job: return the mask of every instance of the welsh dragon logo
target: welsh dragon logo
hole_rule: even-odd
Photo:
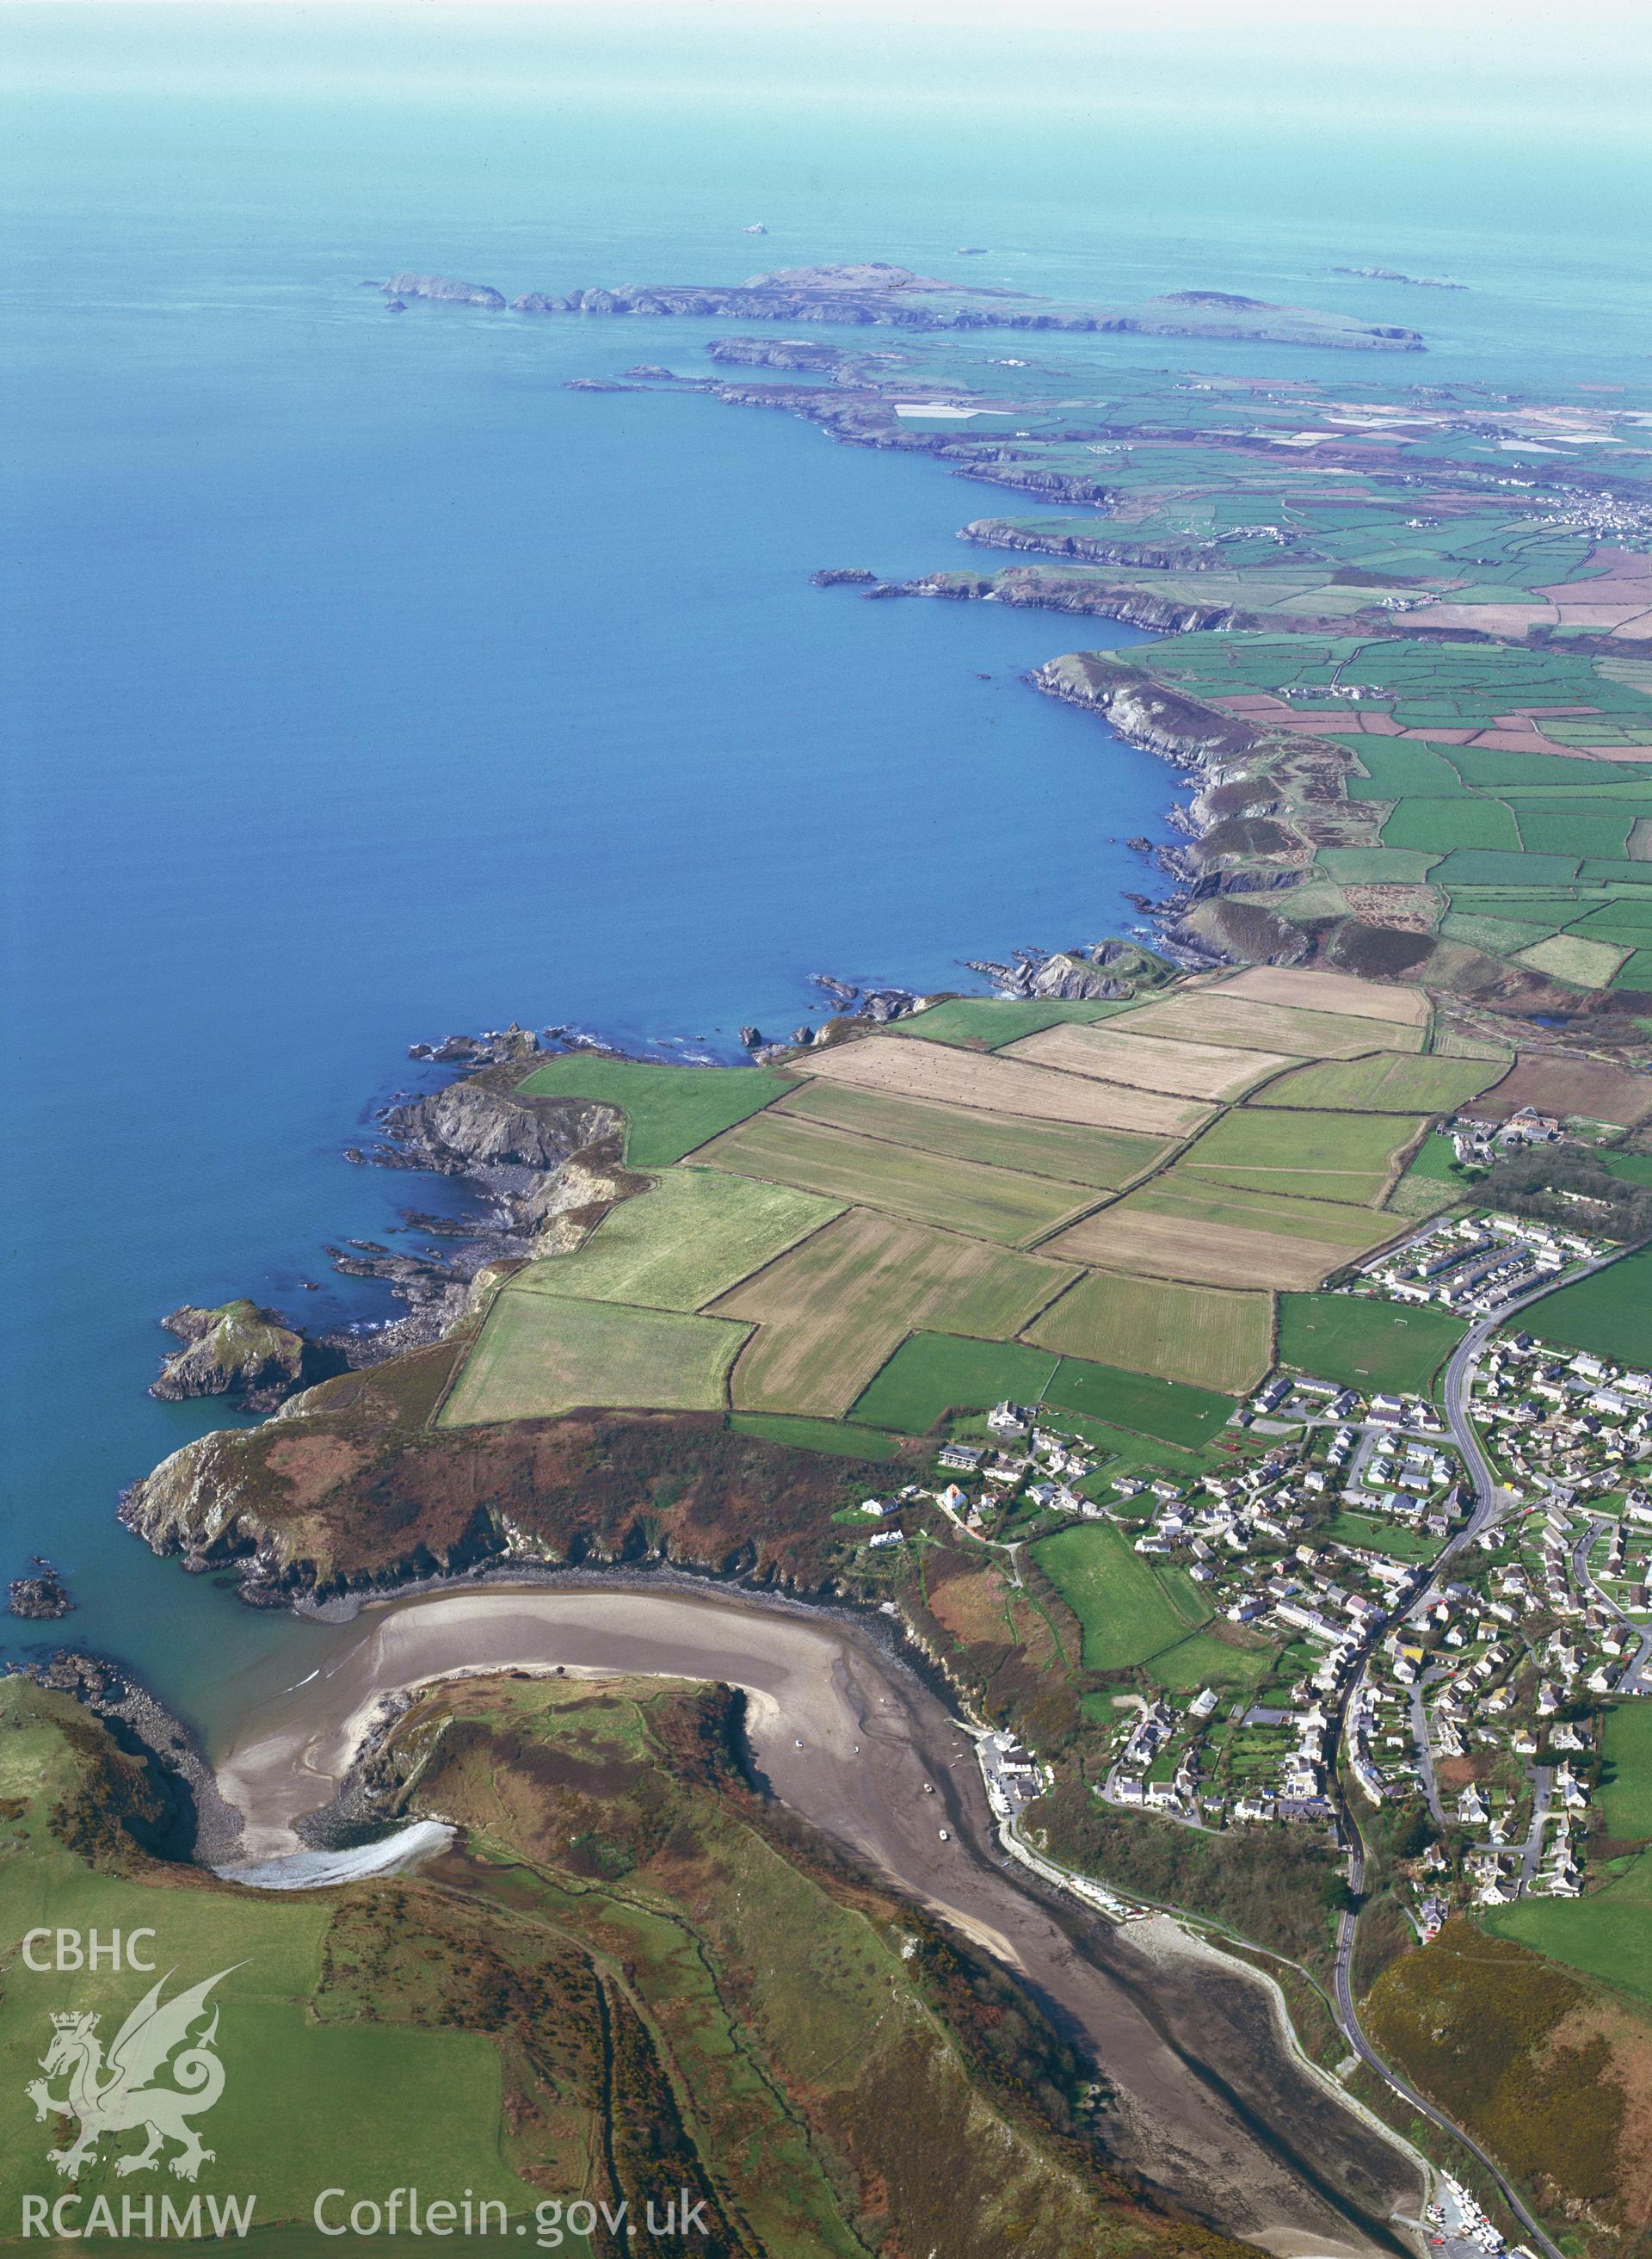
[[[173,2175],[192,2182],[215,2152],[204,2147],[190,2120],[215,2106],[224,2089],[224,2071],[216,2049],[218,2011],[207,2009],[207,1995],[232,1970],[225,1969],[162,2002],[167,1977],[161,1978],[125,2018],[105,2058],[96,2013],[53,2014],[52,2042],[39,2065],[46,2077],[30,2082],[25,2091],[42,2122],[53,2113],[79,2123],[75,2140],[47,2154],[61,2175],[75,2180],[96,2157],[103,2139],[139,2129],[146,2134],[146,2146],[117,2159],[114,2170],[123,2176],[167,2163]],[[67,2093],[61,2099],[50,2092],[49,2081],[61,2072],[68,2075]],[[174,2085],[155,2083],[168,2069]]]

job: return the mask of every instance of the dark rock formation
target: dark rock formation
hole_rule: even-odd
[[[865,586],[877,583],[877,575],[868,568],[849,567],[845,568],[820,568],[811,574],[811,584],[818,588],[829,588],[844,585]]]
[[[68,1614],[75,1606],[55,1566],[42,1556],[32,1557],[29,1573],[11,1582],[9,1592],[10,1613],[18,1618],[34,1621],[55,1620]]]
[[[409,1046],[409,1058],[438,1063],[475,1065],[505,1065],[536,1056],[540,1048],[538,1038],[513,1021],[505,1030],[487,1030],[475,1037],[450,1035],[434,1045],[419,1042]]]

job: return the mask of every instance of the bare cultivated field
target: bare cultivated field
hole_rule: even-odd
[[[1421,1049],[1424,1030],[1392,1022],[1259,1001],[1222,987],[1188,992],[1129,1014],[1111,1023],[1128,1031],[1312,1058],[1347,1058],[1382,1048],[1413,1052]]]
[[[1103,1272],[1083,1278],[1036,1321],[1024,1337],[1038,1345],[1074,1358],[1232,1393],[1245,1390],[1262,1378],[1271,1362],[1272,1301],[1266,1293],[1235,1293]]]
[[[1501,1120],[1527,1105],[1544,1114],[1563,1117],[1573,1115],[1629,1128],[1652,1115],[1652,1080],[1606,1065],[1527,1053],[1520,1055],[1510,1073],[1476,1102],[1476,1113]]]
[[[1292,1065],[1294,1054],[1271,1054],[1130,1034],[1119,1028],[1069,1023],[1043,1030],[1005,1048],[1001,1055],[1136,1088],[1195,1098],[1225,1099],[1245,1090],[1266,1074]]]
[[[728,1294],[716,1306],[719,1315],[757,1322],[758,1329],[734,1370],[731,1397],[737,1409],[837,1415],[846,1410],[908,1333],[924,1329],[1004,1340],[1015,1335],[1073,1275],[1065,1265],[853,1209]]]
[[[995,1111],[1001,1114],[1171,1137],[1187,1134],[1210,1118],[1210,1108],[1188,1101],[1073,1076],[997,1054],[976,1054],[937,1044],[872,1037],[800,1057],[796,1071],[890,1094]]]
[[[1219,994],[1243,996],[1260,1002],[1392,1022],[1405,1026],[1425,1027],[1430,1013],[1426,995],[1418,989],[1368,982],[1352,975],[1321,971],[1297,971],[1287,967],[1254,966],[1221,983]]]
[[[1286,1239],[1269,1232],[1114,1207],[1072,1228],[1051,1246],[1076,1261],[1107,1265],[1112,1269],[1211,1286],[1310,1289],[1349,1258],[1348,1250],[1307,1240]]]

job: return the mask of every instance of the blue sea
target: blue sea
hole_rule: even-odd
[[[1357,310],[1429,332],[1428,374],[1521,386],[1647,381],[1645,262],[1613,233],[1625,178],[1610,147],[1568,156],[1565,232],[1544,167],[1510,143],[1449,158],[1419,125],[1403,147],[1209,116],[1169,144],[1147,114],[1110,124],[936,99],[820,102],[697,78],[668,41],[642,75],[542,53],[468,77],[340,46],[324,71],[300,43],[304,12],[126,10],[0,10],[10,46],[0,346],[7,453],[1,643],[9,1184],[0,1578],[49,1553],[81,1602],[63,1633],[129,1658],[184,1708],[206,1715],[221,1677],[305,1634],[153,1558],[113,1521],[118,1490],[224,1412],[149,1400],[168,1307],[250,1293],[311,1323],[387,1313],[328,1269],[324,1242],[395,1236],[401,1204],[441,1205],[442,1189],[343,1162],[388,1095],[418,1086],[408,1043],[483,1025],[571,1023],[667,1055],[728,1058],[744,1021],[786,1033],[818,1007],[811,972],[925,987],[975,985],[962,958],[1100,937],[1132,921],[1123,891],[1153,885],[1127,837],[1165,838],[1173,776],[1020,679],[1079,632],[1053,616],[815,591],[812,569],[849,564],[896,577],[960,559],[955,531],[993,500],[930,460],[842,447],[801,420],[686,396],[566,390],[643,360],[701,374],[714,324],[528,319],[420,306],[396,318],[362,281],[408,266],[522,289],[639,280],[737,280],[757,268],[865,256],[954,273],[960,244],[987,246],[972,277],[1092,299],[1203,285]],[[1356,377],[1392,371],[1349,356],[1125,339],[1072,343],[1075,388],[1123,363]],[[1450,296],[1328,277],[1332,263],[1385,263],[1470,282]],[[1086,623],[1084,641],[1125,643],[1131,631]]]

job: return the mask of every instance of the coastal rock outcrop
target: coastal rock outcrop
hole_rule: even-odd
[[[43,1556],[32,1557],[27,1575],[11,1581],[9,1591],[9,1612],[14,1616],[26,1621],[56,1621],[71,1611],[75,1605],[55,1566]]]
[[[476,1078],[457,1081],[425,1096],[392,1108],[383,1119],[398,1165],[452,1175],[488,1178],[501,1170],[545,1172],[553,1171],[581,1147],[619,1131],[619,1119],[611,1108],[581,1100],[523,1098]]]
[[[538,1054],[541,1046],[537,1037],[514,1021],[503,1030],[485,1030],[478,1036],[449,1035],[436,1044],[416,1043],[409,1046],[409,1058],[437,1063],[481,1065],[502,1065],[525,1060]]]
[[[986,518],[972,521],[961,529],[958,538],[982,546],[1062,557],[1081,561],[1178,573],[1215,569],[1232,563],[1232,552],[1215,543],[1135,541],[1114,535],[1077,533],[1060,528],[1019,524],[1011,520]]]
[[[420,299],[434,303],[458,304],[488,310],[502,310],[507,303],[502,294],[490,286],[476,284],[442,275],[401,273],[389,277],[380,288],[390,300]]]
[[[1256,742],[1256,733],[1248,724],[1189,697],[1152,683],[1125,666],[1109,664],[1105,654],[1079,652],[1063,655],[1032,671],[1027,679],[1048,695],[1103,714],[1119,737],[1185,767],[1220,766],[1242,756]]]
[[[233,1393],[243,1394],[251,1408],[269,1408],[299,1388],[338,1368],[338,1359],[286,1323],[281,1315],[243,1298],[212,1308],[185,1305],[167,1315],[160,1322],[185,1345],[167,1357],[149,1393],[162,1400],[174,1401]]]

